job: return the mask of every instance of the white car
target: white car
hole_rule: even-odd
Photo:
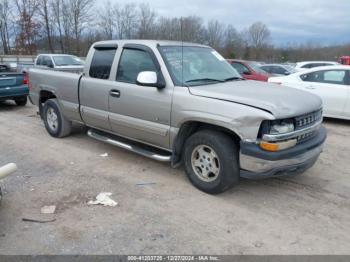
[[[278,77],[272,77],[267,80],[270,82],[275,83],[290,87],[307,91],[317,95],[321,97],[323,101],[324,116],[328,117],[344,119],[350,120],[350,66],[343,66],[331,66],[319,67],[300,72],[295,73],[288,76]]]
[[[337,62],[327,61],[303,61],[305,62],[300,62],[296,63],[295,68],[298,71],[302,71],[317,67],[326,66],[341,65]]]

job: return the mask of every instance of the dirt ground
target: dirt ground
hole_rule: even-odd
[[[168,164],[160,163],[94,140],[88,137],[79,127],[72,136],[64,139],[55,139],[49,136],[32,105],[20,108],[9,103],[0,105],[0,166],[10,162],[18,163],[18,171],[0,183],[5,193],[0,209],[0,254],[205,254],[350,254],[350,121],[326,120],[325,124],[329,135],[324,152],[316,165],[301,176],[280,178],[258,181],[242,180],[240,184],[228,192],[218,196],[211,196],[197,190],[188,181],[182,169],[172,169]],[[87,206],[87,202],[101,192],[113,192],[112,198],[118,202],[118,207]],[[40,208],[46,205],[57,205],[55,215],[40,215]],[[57,219],[53,222],[43,224],[23,222],[21,218]],[[142,186],[136,184],[146,182],[156,183]],[[108,157],[101,157],[103,153],[108,153]]]

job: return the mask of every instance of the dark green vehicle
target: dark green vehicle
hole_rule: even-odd
[[[28,82],[27,74],[24,73],[2,72],[0,74],[0,102],[8,100],[14,100],[17,105],[20,106],[25,106],[27,102],[27,97],[29,93]]]

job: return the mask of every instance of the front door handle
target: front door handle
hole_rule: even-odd
[[[120,96],[120,92],[121,91],[112,89],[111,91],[110,89],[109,95],[113,97],[119,98]]]

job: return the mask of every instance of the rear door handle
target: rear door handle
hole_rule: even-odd
[[[120,96],[120,92],[121,91],[112,89],[111,91],[110,89],[109,95],[113,97],[119,98]]]

